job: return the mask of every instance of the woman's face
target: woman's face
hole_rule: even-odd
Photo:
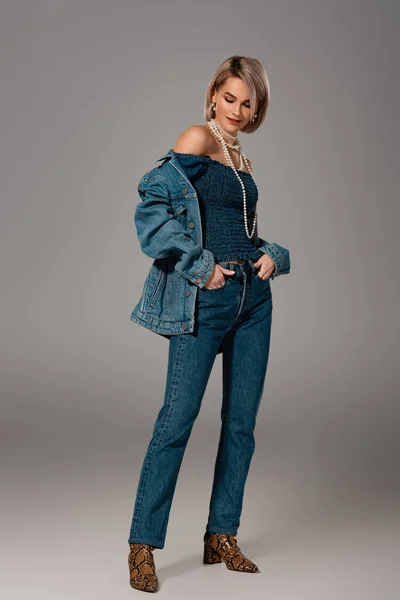
[[[212,96],[212,101],[216,104],[215,109],[214,117],[217,123],[225,130],[233,134],[246,126],[250,119],[250,103],[248,89],[246,85],[241,78],[232,76],[227,78],[224,84],[217,93]],[[233,122],[228,119],[237,119],[238,122]]]

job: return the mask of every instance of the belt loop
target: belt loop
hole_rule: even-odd
[[[253,273],[257,269],[254,266],[253,261],[254,263],[253,259],[249,258],[248,260],[247,258],[247,261],[250,266]]]

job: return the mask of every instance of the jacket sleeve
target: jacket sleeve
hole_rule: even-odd
[[[164,177],[150,171],[141,178],[137,188],[141,200],[137,206],[134,215],[134,222],[142,251],[151,258],[158,259],[174,256],[179,257],[174,268],[184,277],[202,289],[213,272],[215,261],[212,253],[193,241],[190,235],[175,217],[169,197],[168,184]]]
[[[275,269],[270,277],[272,279],[279,275],[288,274],[290,271],[290,255],[289,250],[273,242],[271,243],[260,237],[258,239],[258,249],[269,256],[274,261],[275,265]]]

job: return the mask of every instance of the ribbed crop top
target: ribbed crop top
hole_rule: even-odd
[[[252,238],[248,238],[244,227],[243,200],[242,188],[232,168],[208,156],[174,152],[178,160],[196,191],[198,197],[202,223],[203,247],[211,251],[217,261],[234,260],[252,258],[257,259],[262,255],[262,251],[258,250],[254,243]],[[254,213],[258,197],[258,189],[250,173],[238,169],[239,174],[245,186],[248,230],[252,231]]]

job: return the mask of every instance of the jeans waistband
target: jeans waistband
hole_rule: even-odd
[[[217,260],[217,264],[229,269],[234,270],[238,273],[243,273],[244,269],[245,270],[251,269],[253,272],[257,270],[252,264],[259,259],[253,259],[240,259],[233,261],[226,260],[218,261]]]

